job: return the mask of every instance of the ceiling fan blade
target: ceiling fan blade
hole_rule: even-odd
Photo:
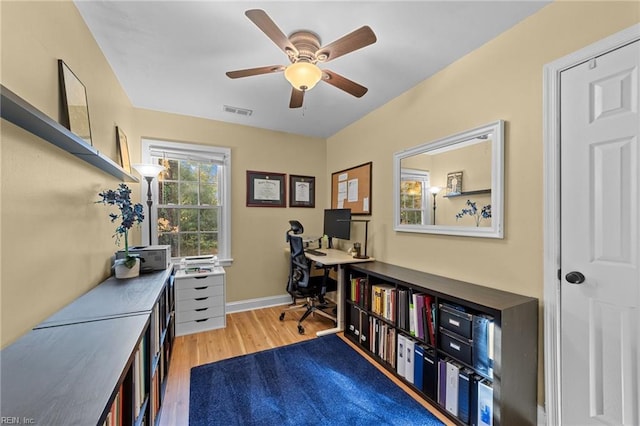
[[[304,97],[304,91],[300,91],[294,88],[292,90],[291,98],[289,106],[291,108],[299,108],[302,106]]]
[[[288,38],[279,28],[267,14],[264,10],[257,9],[246,10],[245,15],[261,30],[282,50],[290,57],[296,56],[298,55],[298,51]]]
[[[225,74],[229,77],[233,79],[258,75],[278,72],[282,72],[286,67],[279,65],[275,65],[273,66],[267,66],[242,70],[230,71]]]
[[[323,81],[336,87],[354,96],[359,98],[366,94],[368,90],[367,88],[332,71],[323,68]]]
[[[376,42],[377,39],[374,33],[369,26],[364,26],[356,30],[327,45],[322,47],[316,52],[316,56],[320,62],[327,62],[354,51],[367,46]]]

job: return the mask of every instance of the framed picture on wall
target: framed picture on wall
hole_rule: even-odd
[[[254,171],[247,171],[246,207],[286,207],[285,201],[286,197],[286,189],[285,174]]]
[[[116,126],[116,139],[122,167],[127,173],[131,173],[131,167],[129,151],[127,138],[125,134],[120,127]]]
[[[92,145],[91,129],[90,124],[86,88],[76,75],[72,71],[63,60],[58,59],[59,79],[61,98],[63,108],[61,110],[61,123],[72,132],[85,141],[88,145]]]
[[[312,208],[315,207],[315,177],[307,176],[289,175],[289,207],[308,207]]]
[[[462,185],[463,171],[458,171],[456,172],[452,172],[447,174],[447,184],[446,195],[458,195],[462,193]]]

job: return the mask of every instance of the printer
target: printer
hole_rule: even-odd
[[[168,268],[171,262],[171,245],[150,245],[148,246],[137,246],[129,248],[129,254],[132,255],[134,254],[141,258],[140,269],[141,272],[147,272],[164,270]],[[119,250],[116,254],[116,259],[121,259],[125,258],[125,250]]]

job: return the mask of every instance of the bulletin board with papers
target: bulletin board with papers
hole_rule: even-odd
[[[372,161],[351,168],[332,173],[331,186],[331,209],[346,208],[350,208],[352,215],[371,215],[372,210],[371,197],[372,165]]]

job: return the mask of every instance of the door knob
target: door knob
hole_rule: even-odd
[[[581,272],[575,271],[573,271],[566,274],[565,278],[569,283],[576,284],[580,284],[584,282],[585,281],[585,277]]]

